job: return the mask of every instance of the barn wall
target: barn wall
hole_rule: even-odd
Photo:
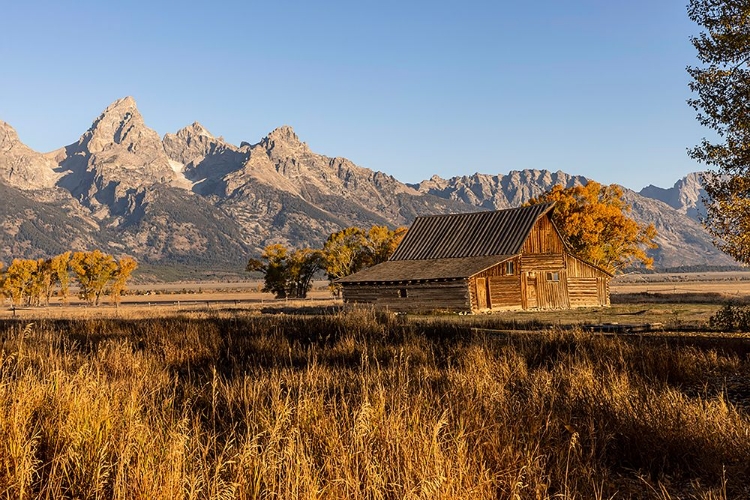
[[[571,307],[589,307],[606,306],[610,305],[610,299],[609,284],[610,276],[603,271],[567,253],[566,258],[566,264],[569,276],[568,281]]]
[[[469,287],[467,280],[452,280],[454,281],[415,283],[389,284],[371,284],[353,283],[345,284],[342,289],[343,298],[346,303],[366,303],[400,312],[412,312],[436,310],[469,311],[470,307]],[[399,297],[399,291],[406,290],[406,297]]]
[[[532,229],[528,237],[524,243],[521,252],[523,254],[558,254],[562,255],[565,250],[562,240],[548,216],[539,219]]]
[[[522,308],[521,277],[519,268],[520,258],[515,258],[492,267],[471,277],[470,281],[471,299],[472,310],[490,309],[495,310]],[[484,294],[487,298],[485,307],[480,307],[480,292],[479,288],[484,281]],[[508,273],[508,262],[512,262],[513,274]]]

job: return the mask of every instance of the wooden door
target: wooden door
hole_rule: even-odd
[[[533,309],[538,308],[537,287],[537,278],[535,273],[526,273],[526,299],[527,309]]]
[[[486,278],[477,278],[476,281],[477,301],[477,305],[478,309],[484,309],[488,308],[487,293],[487,289]]]

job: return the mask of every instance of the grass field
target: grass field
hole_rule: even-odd
[[[677,341],[656,336],[611,337],[555,327],[511,334],[487,332],[508,329],[507,316],[400,317],[357,308],[345,311],[303,304],[266,310],[225,308],[161,313],[121,309],[111,318],[54,319],[41,316],[0,320],[0,495],[4,498],[169,498],[462,499],[747,498],[750,473],[749,350],[745,341],[729,342],[713,336]]]

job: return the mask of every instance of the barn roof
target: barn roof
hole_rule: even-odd
[[[354,283],[466,278],[485,270],[519,254],[535,223],[552,209],[553,204],[549,203],[505,210],[417,217],[390,260],[346,277],[339,279],[338,283]]]
[[[470,257],[512,255],[518,254],[537,220],[552,209],[553,203],[546,203],[511,209],[470,213],[418,217],[407,232],[403,240],[391,258],[390,261],[436,259],[450,259]]]
[[[489,268],[503,261],[513,257],[513,255],[506,256],[489,256],[423,260],[391,260],[363,270],[357,273],[337,280],[338,283],[387,282],[466,278]]]

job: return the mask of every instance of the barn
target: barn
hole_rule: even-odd
[[[552,203],[504,210],[417,217],[402,242],[388,261],[340,279],[344,301],[350,303],[368,303],[398,311],[410,312],[434,310],[467,311],[558,309],[609,306],[609,281],[612,275],[604,270],[580,259],[571,253],[551,219]]]

